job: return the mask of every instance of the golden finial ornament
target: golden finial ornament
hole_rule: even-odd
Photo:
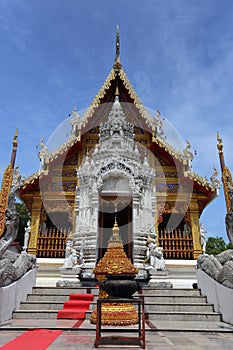
[[[112,236],[114,240],[120,240],[119,231],[119,227],[116,219],[116,215],[115,218],[115,222],[112,229],[113,234]]]
[[[13,147],[13,150],[16,150],[18,145],[18,140],[17,142],[18,134],[18,129],[16,129],[16,131],[14,135],[14,138],[12,143]]]
[[[218,130],[217,132],[217,140],[218,142],[217,147],[220,152],[222,151],[223,147],[222,138],[220,136]]]

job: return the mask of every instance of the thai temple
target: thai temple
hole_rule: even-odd
[[[116,31],[116,54],[112,69],[90,105],[81,117],[74,107],[70,120],[71,132],[67,140],[51,152],[42,141],[39,156],[42,165],[39,171],[25,179],[18,191],[20,198],[26,205],[31,215],[31,232],[27,251],[39,258],[64,258],[68,241],[75,249],[84,269],[89,275],[106,251],[108,242],[111,238],[113,225],[118,225],[120,237],[123,242],[125,253],[135,266],[142,267],[146,257],[148,239],[155,239],[157,246],[162,247],[164,259],[196,259],[202,252],[200,228],[200,218],[204,209],[218,194],[218,182],[214,174],[210,181],[195,173],[192,167],[192,156],[189,141],[182,151],[168,143],[163,130],[163,119],[159,111],[151,115],[144,106],[131,84],[123,68],[120,58],[120,46],[119,29]]]

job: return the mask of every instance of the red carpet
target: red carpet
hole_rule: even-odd
[[[84,320],[86,312],[89,310],[90,303],[92,302],[94,298],[94,294],[71,294],[69,300],[70,301],[65,302],[62,310],[59,310],[57,316],[58,319],[71,319]]]
[[[61,330],[54,330],[38,329],[35,329],[27,331],[26,332],[1,347],[1,350],[21,350],[25,349],[40,350],[46,350],[48,347],[62,332]]]

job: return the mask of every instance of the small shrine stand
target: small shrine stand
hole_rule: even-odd
[[[145,321],[144,300],[136,297],[128,299],[122,298],[123,299],[115,298],[97,299],[97,310],[96,329],[96,333],[95,346],[97,349],[99,345],[105,344],[114,345],[114,344],[119,345],[138,345],[145,349]],[[101,317],[102,315],[102,303],[130,303],[138,305],[138,329],[130,329],[131,333],[137,332],[139,336],[102,336],[100,332],[121,332],[123,329],[115,328],[111,328],[111,330],[107,329],[102,329]],[[129,329],[126,330],[129,332]]]

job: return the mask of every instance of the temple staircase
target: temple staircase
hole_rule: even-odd
[[[139,296],[144,297],[145,303],[146,321],[148,330],[183,330],[216,331],[220,331],[224,329],[228,329],[228,324],[221,322],[221,315],[213,310],[213,305],[208,303],[205,296],[201,295],[199,290],[195,289],[166,289],[144,288]],[[90,308],[86,313],[86,317],[85,321],[86,329],[93,328],[89,321],[92,311],[96,306],[96,301],[98,293],[98,288],[89,288],[83,287],[77,288],[39,287],[34,287],[32,294],[29,294],[26,301],[21,303],[19,310],[15,310],[13,314],[13,320],[20,319],[26,319],[48,320],[57,319],[57,312],[62,309],[65,302],[69,300],[70,294],[81,294],[88,293],[95,294],[94,301],[90,304]],[[229,324],[230,329],[233,329]]]

